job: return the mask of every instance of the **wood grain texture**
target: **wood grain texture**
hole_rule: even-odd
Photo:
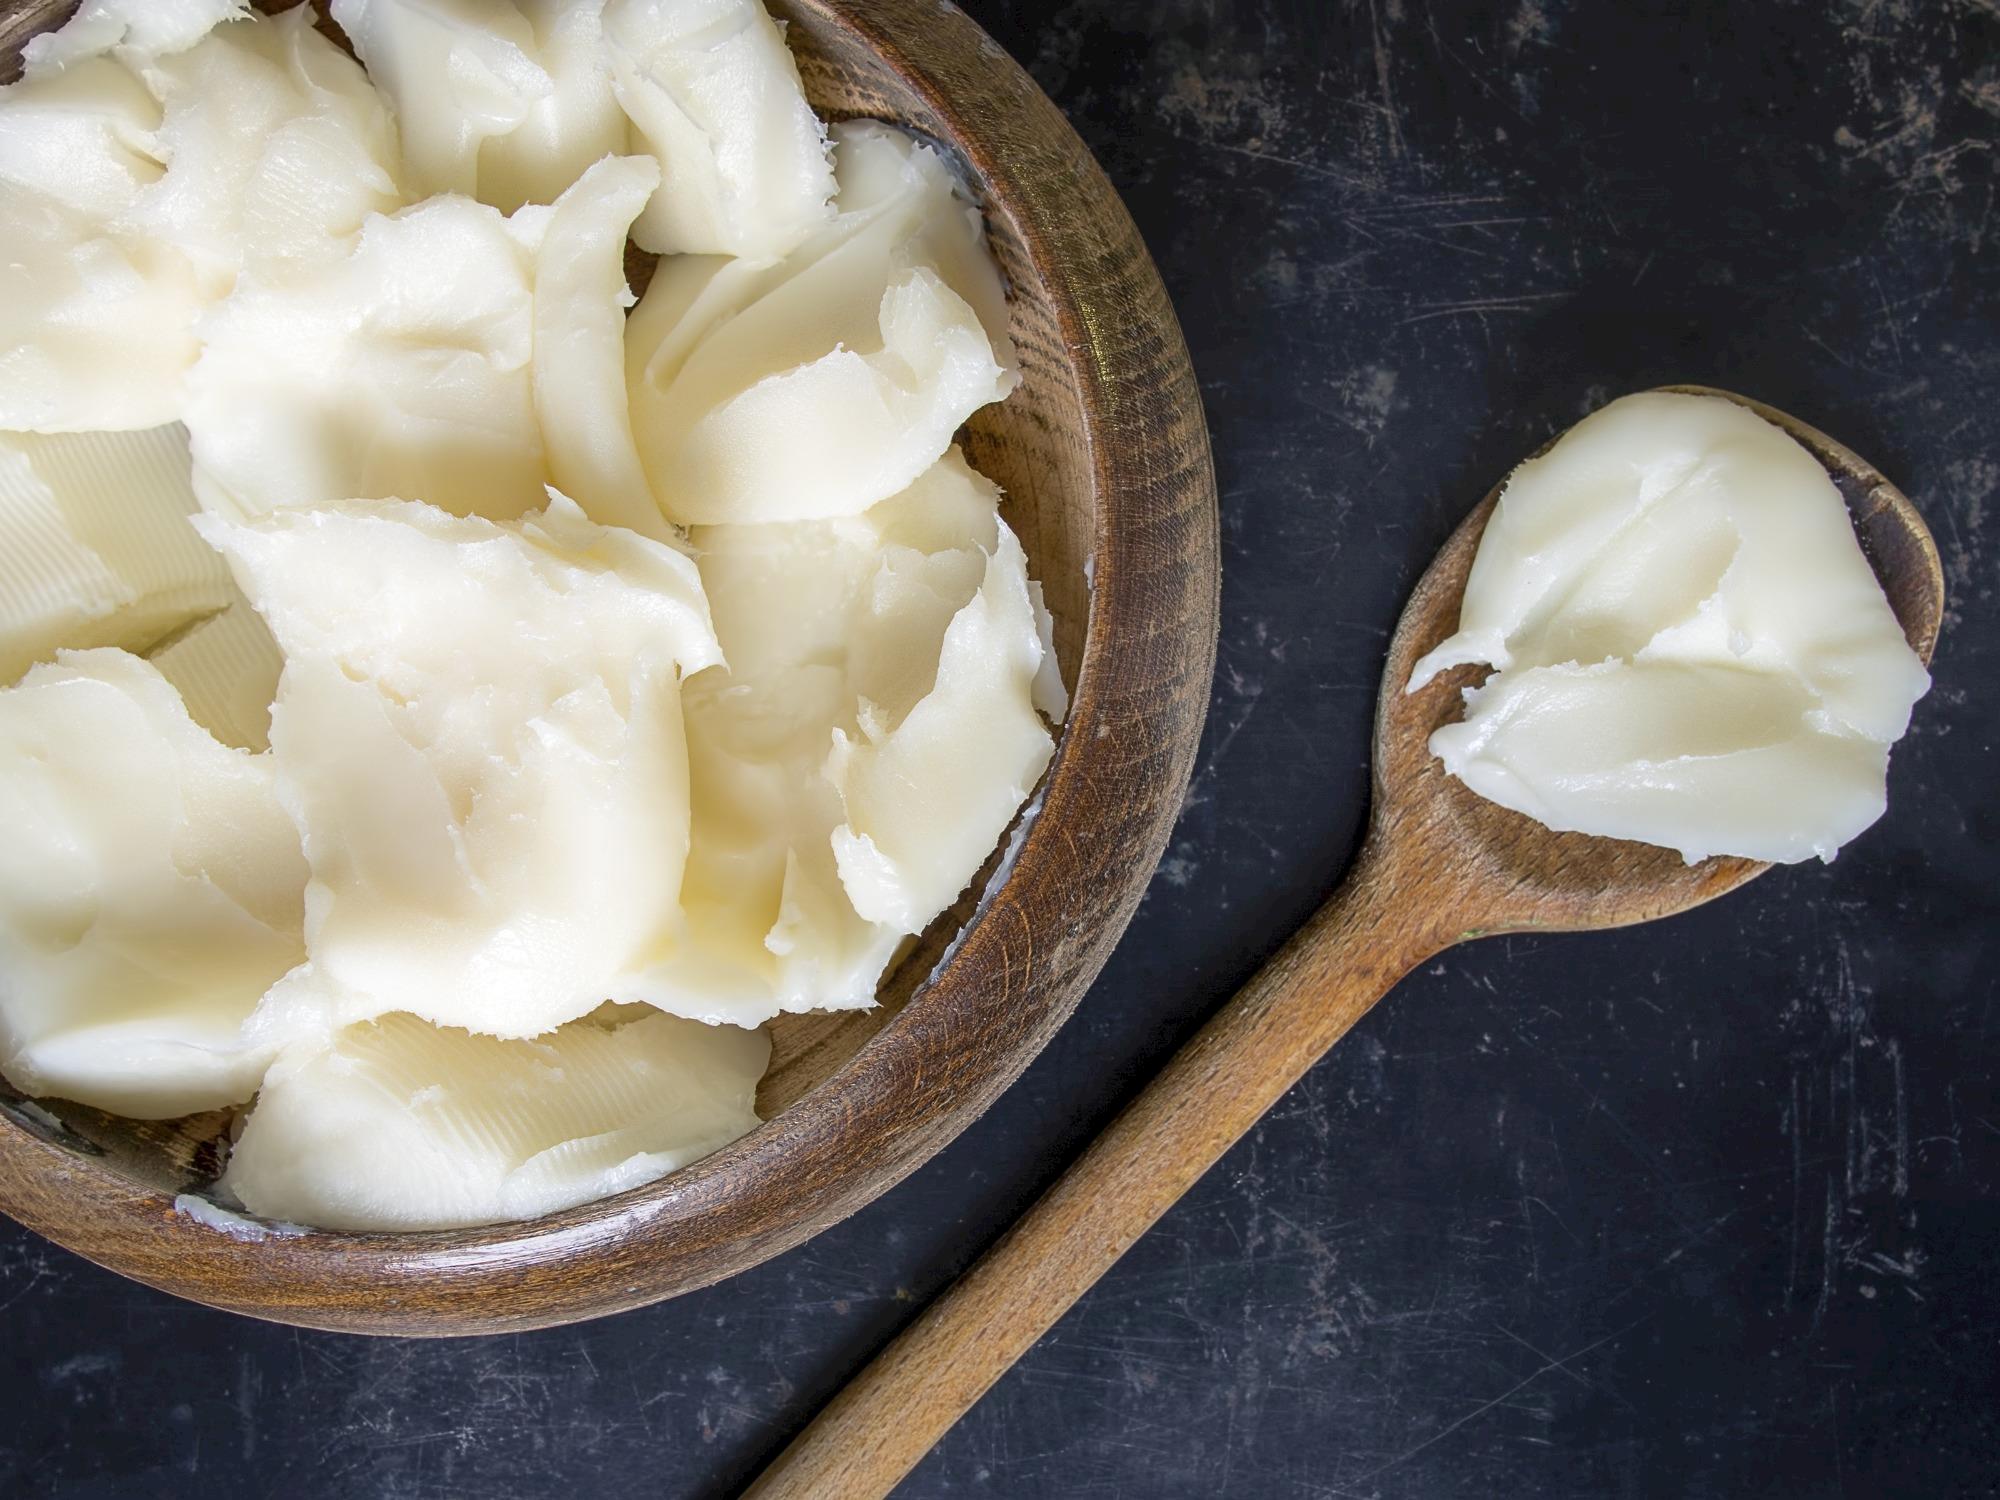
[[[774,1028],[775,1064],[760,1097],[770,1122],[707,1160],[645,1188],[528,1223],[437,1233],[352,1235],[247,1226],[231,1236],[178,1212],[174,1197],[213,1178],[225,1115],[145,1126],[60,1101],[0,1098],[0,1211],[118,1273],[214,1306],[301,1325],[360,1332],[439,1335],[519,1330],[602,1315],[701,1287],[770,1257],[869,1202],[946,1144],[1016,1077],[1076,1006],[1135,908],[1177,815],[1206,709],[1219,614],[1215,483],[1200,402],[1176,319],[1131,219],[1081,141],[1025,73],[955,7],[918,0],[791,0],[779,4],[812,102],[824,115],[892,118],[930,136],[955,159],[980,197],[1009,289],[1023,386],[1008,402],[978,414],[963,437],[973,461],[1008,491],[1006,511],[1047,591],[1074,703],[1005,875],[994,865],[915,945],[867,1016],[788,1018]],[[70,9],[58,0],[0,5],[1,72],[16,66],[18,44]]]
[[[1456,629],[1465,580],[1501,489],[1497,485],[1454,532],[1415,588],[1390,644],[1378,696],[1370,826],[1354,867],[1338,892],[1181,1051],[1007,1234],[845,1388],[747,1491],[745,1500],[871,1500],[887,1494],[948,1429],[1407,972],[1455,942],[1503,932],[1583,930],[1653,920],[1715,898],[1770,868],[1762,862],[1716,858],[1689,867],[1673,850],[1554,830],[1473,794],[1428,751],[1430,733],[1460,713],[1461,693],[1489,668],[1461,667],[1412,695],[1403,690],[1415,662]],[[1943,574],[1933,541],[1913,505],[1870,464],[1798,420],[1752,400],[1702,386],[1667,388],[1735,400],[1789,432],[1829,470],[1912,648],[1929,663],[1943,616]]]

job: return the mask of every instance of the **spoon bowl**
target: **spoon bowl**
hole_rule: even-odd
[[[1463,925],[1445,941],[1516,930],[1571,931],[1616,927],[1664,917],[1724,895],[1771,868],[1756,860],[1718,856],[1688,866],[1674,850],[1594,835],[1556,831],[1479,795],[1447,772],[1427,746],[1432,733],[1460,716],[1462,690],[1476,685],[1490,669],[1477,665],[1452,668],[1416,693],[1403,692],[1414,664],[1456,629],[1465,582],[1504,481],[1471,512],[1441,548],[1413,591],[1390,643],[1376,712],[1371,839],[1419,844],[1437,874],[1454,880],[1450,907]],[[1728,399],[1774,424],[1813,454],[1841,492],[1862,547],[1912,648],[1928,666],[1942,622],[1944,580],[1937,548],[1915,507],[1879,470],[1833,439],[1782,411],[1733,393],[1697,385],[1673,385],[1661,391]]]

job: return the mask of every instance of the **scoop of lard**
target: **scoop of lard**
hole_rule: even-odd
[[[503,1037],[531,1037],[625,995],[629,980],[676,942],[689,804],[679,679],[718,657],[695,565],[674,547],[591,523],[558,495],[545,511],[505,526],[403,501],[280,511],[244,526],[198,517],[203,535],[225,553],[286,655],[270,732],[280,794],[301,831],[310,869],[306,932],[311,961],[273,990],[255,1024],[281,1041],[397,1010]]]
[[[405,1014],[348,1027],[327,1046],[290,1049],[272,1066],[229,1160],[222,1186],[252,1211],[270,1218],[352,1231],[444,1228],[534,1217],[632,1188],[709,1154],[757,1125],[753,1096],[771,1050],[762,1034],[647,1013],[635,1018],[612,1010],[533,1039],[505,1040],[437,1026]]]
[[[669,530],[640,463],[631,421],[624,360],[625,310],[634,301],[626,282],[624,263],[628,228],[660,181],[658,164],[646,157],[607,157],[590,166],[549,208],[529,207],[517,211],[509,227],[534,256],[532,391],[553,484],[601,524],[622,526],[664,541]]]
[[[367,216],[402,208],[401,161],[393,123],[361,68],[314,28],[309,5],[275,16],[223,26],[191,47],[151,63],[144,74],[163,111],[156,138],[167,171],[140,192],[115,225],[128,238],[171,244],[192,260],[212,297],[226,294],[240,271],[251,269],[267,279],[344,257]]]
[[[64,69],[35,74],[0,88],[0,182],[10,192],[33,193],[104,222],[126,210],[144,189],[165,175],[165,153],[157,136],[163,109],[136,74],[109,58],[89,56]]]
[[[245,1036],[244,1024],[268,986],[303,958],[301,902],[307,874],[297,834],[278,799],[270,757],[250,755],[217,742],[188,717],[176,693],[149,664],[120,650],[65,652],[0,694],[0,944],[0,1072],[27,1094],[59,1096],[138,1118],[166,1118],[249,1099],[274,1049]]]
[[[663,261],[627,327],[628,387],[640,450],[653,491],[672,520],[693,525],[853,516],[910,485],[944,453],[959,426],[978,408],[1004,398],[1018,382],[1003,286],[975,210],[935,152],[900,130],[862,120],[834,128],[839,215],[778,263],[689,256]]]
[[[24,72],[30,78],[61,71],[89,58],[108,54],[137,67],[195,45],[218,26],[248,18],[248,0],[82,0],[69,20],[57,30],[30,39],[24,49]]]
[[[0,433],[0,687],[14,683],[34,662],[49,659],[57,649],[115,646],[142,653],[165,642],[182,627],[226,608],[235,593],[225,564],[195,535],[186,518],[197,508],[188,480],[186,433],[176,426],[138,432],[43,435]]]
[[[58,650],[116,646],[146,657],[181,696],[191,718],[226,745],[256,751],[268,749],[268,713],[283,662],[274,641],[231,577],[227,564],[188,524],[198,505],[190,484],[188,434],[179,424],[144,431],[64,434],[0,434],[0,686],[11,684],[35,662],[51,660]]]
[[[1887,756],[1929,683],[1858,544],[1842,497],[1818,461],[1788,435],[1734,401],[1661,391],[1624,398],[1591,415],[1508,479],[1478,549],[1465,590],[1458,631],[1415,665],[1409,692],[1451,667],[1482,662],[1498,669],[1465,695],[1465,719],[1437,730],[1429,743],[1448,770],[1482,795],[1552,827],[1676,848],[1690,864],[1717,853],[1774,861],[1828,858],[1885,811]]]
[[[246,275],[201,326],[205,347],[188,377],[185,419],[192,436],[196,490],[205,507],[233,518],[249,518],[276,507],[413,496],[455,513],[510,520],[542,504],[545,469],[531,375],[534,321],[532,259],[497,210],[460,198],[442,196],[392,216],[370,216],[346,257],[279,280]]]
[[[1051,739],[1036,710],[1061,717],[1061,683],[1020,570],[1020,550],[998,515],[999,491],[952,450],[909,488],[852,519],[698,528],[691,535],[726,661],[690,679],[685,697],[693,813],[683,899],[689,922],[685,941],[647,977],[650,1003],[698,1019],[756,1025],[781,1011],[867,1007],[896,949],[954,899],[976,872],[1047,759]],[[959,714],[972,747],[961,767],[909,763],[905,791],[923,810],[893,838],[860,787],[878,781],[857,762],[844,783],[826,773],[836,743],[865,760],[875,753],[862,723],[889,737],[942,712]],[[860,912],[835,848],[868,838],[854,826],[882,835],[880,881],[900,894]],[[1032,612],[1025,634],[984,630],[995,611],[1019,624],[1018,608]],[[969,793],[956,776],[975,767],[991,779]],[[858,793],[852,821],[841,800],[843,784]]]
[[[767,261],[787,254],[829,219],[834,180],[827,161],[826,131],[804,97],[796,64],[761,0],[609,0],[602,11],[615,93],[639,143],[659,160],[666,188],[656,194],[632,231],[640,247],[661,254],[713,254]]]
[[[526,205],[509,218],[462,197],[439,197],[393,215],[369,215],[344,257],[288,276],[247,275],[200,327],[206,345],[187,382],[197,491],[206,509],[240,519],[278,507],[415,496],[454,513],[507,521],[539,506],[550,480],[595,520],[665,540],[668,529],[638,455],[625,386],[626,231],[659,179],[649,157],[608,157],[593,165],[551,205]]]
[[[836,862],[847,895],[862,918],[908,933],[918,932],[959,894],[1024,802],[1051,758],[1053,741],[1034,704],[1045,652],[1019,541],[1002,525],[994,551],[985,558],[979,590],[946,626],[930,689],[898,719],[882,704],[863,699],[856,732],[837,728],[825,772],[840,793],[845,820],[831,835]]]
[[[364,215],[401,205],[395,138],[386,112],[356,65],[313,29],[305,7],[274,19],[238,20],[239,6],[180,2],[151,7],[109,2],[84,6],[66,27],[29,45],[25,79],[0,90],[0,334],[11,353],[0,365],[0,424],[35,431],[122,430],[160,425],[179,417],[183,378],[197,354],[197,317],[248,268],[270,276],[344,255]]]
[[[601,25],[604,0],[335,0],[330,11],[394,108],[413,182],[424,195],[460,193],[510,212],[524,203],[550,203],[595,160],[627,150],[627,126],[613,96]]]
[[[117,236],[111,225],[166,170],[157,137],[161,108],[141,82],[122,65],[104,57],[85,57],[67,67],[36,72],[0,89],[0,347],[0,424],[15,431],[78,431],[150,428],[176,420],[179,382],[198,351],[192,327],[201,301],[194,268],[176,249]]]
[[[461,193],[509,212],[524,204],[549,204],[597,159],[636,150],[654,156],[669,187],[651,193],[632,235],[641,248],[661,254],[723,254],[768,260],[784,254],[827,219],[832,184],[823,129],[807,102],[779,27],[755,0],[336,0],[331,12],[395,108],[413,181],[424,194]]]

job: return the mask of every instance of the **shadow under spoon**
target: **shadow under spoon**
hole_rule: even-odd
[[[1372,803],[1363,847],[1341,888],[1220,1011],[997,1243],[852,1380],[746,1492],[745,1500],[849,1500],[886,1495],[998,1378],[1405,974],[1443,949],[1476,937],[1519,931],[1564,932],[1621,926],[1673,915],[1733,890],[1769,867],[1753,860],[1715,857],[1690,867],[1672,850],[1550,829],[1477,796],[1447,774],[1426,746],[1432,732],[1458,715],[1461,693],[1484,669],[1457,668],[1415,695],[1403,693],[1413,663],[1455,630],[1466,576],[1499,493],[1497,488],[1460,524],[1416,586],[1390,643],[1375,720]],[[1730,398],[1783,429],[1821,461],[1847,503],[1856,532],[1911,646],[1928,665],[1942,620],[1943,579],[1935,544],[1907,497],[1855,453],[1786,414],[1730,393],[1683,385],[1667,389]]]

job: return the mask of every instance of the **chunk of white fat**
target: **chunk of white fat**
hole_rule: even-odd
[[[0,427],[20,431],[97,431],[151,428],[176,420],[180,382],[198,351],[193,329],[201,293],[193,267],[172,247],[133,241],[113,233],[111,225],[165,169],[156,135],[161,110],[142,84],[118,62],[86,57],[0,88]]]
[[[870,121],[835,127],[840,215],[776,265],[700,256],[663,261],[627,328],[628,387],[641,454],[654,491],[671,518],[690,525],[853,516],[911,484],[944,453],[959,425],[979,407],[1004,398],[1018,382],[1003,287],[978,215],[936,153],[905,133]]]
[[[49,200],[9,193],[0,204],[0,428],[19,431],[56,432],[124,431],[156,427],[179,419],[181,385],[200,348],[193,329],[202,303],[198,281],[189,262],[170,246],[119,244],[90,220]]]
[[[679,678],[719,659],[694,563],[672,547],[594,524],[558,495],[545,511],[509,525],[453,517],[414,503],[377,503],[275,512],[245,526],[200,516],[197,526],[228,558],[286,655],[270,731],[281,796],[303,834],[312,880],[306,899],[310,963],[275,988],[253,1026],[282,1041],[398,1010],[500,1036],[531,1037],[631,993],[631,977],[664,957],[679,939],[679,893],[688,837],[688,788]]]
[[[830,840],[842,817],[837,792],[822,772],[836,730],[856,728],[864,697],[902,713],[928,690],[949,619],[977,592],[986,553],[996,545],[998,491],[952,451],[908,490],[855,518],[787,524],[703,527],[690,534],[726,661],[691,678],[685,694],[693,815],[682,901],[688,917],[686,941],[648,976],[647,999],[663,1008],[701,1020],[756,1024],[782,1011],[859,1008],[873,1004],[878,981],[904,934],[858,916],[841,885]]]
[[[270,759],[222,746],[189,719],[177,695],[150,664],[119,650],[66,652],[0,695],[0,945],[0,1072],[27,1094],[60,1096],[137,1118],[165,1118],[242,1101],[254,1092],[272,1049],[245,1039],[243,1025],[268,987],[303,958],[301,902],[306,875],[297,833],[277,798]]]
[[[834,184],[824,128],[804,97],[797,68],[779,28],[758,0],[609,0],[603,14],[616,98],[634,127],[638,143],[661,161],[664,185],[634,228],[634,239],[645,249],[664,254],[718,254],[766,261],[784,256],[830,220]]]
[[[665,540],[669,530],[639,461],[627,400],[624,358],[625,309],[634,301],[625,281],[624,254],[628,227],[660,180],[658,165],[647,157],[599,160],[558,199],[552,210],[528,209],[515,214],[515,234],[535,250],[533,391],[553,483],[600,523],[618,525]]]
[[[107,54],[136,67],[193,47],[217,27],[250,17],[249,0],[84,0],[60,29],[30,39],[23,50],[24,71],[30,78],[71,68],[91,58]]]
[[[283,660],[268,629],[235,584],[225,561],[196,532],[188,519],[199,509],[190,484],[187,431],[177,424],[148,431],[46,435],[0,433],[0,686],[10,685],[35,662],[48,660],[61,648],[119,647],[147,657],[181,696],[192,719],[226,745],[256,751],[267,749],[270,710]]]
[[[614,98],[601,27],[603,0],[335,0],[331,12],[394,107],[412,180],[423,193],[462,193],[510,212],[525,203],[552,203],[593,161],[628,150],[628,128]]]
[[[863,703],[857,734],[837,729],[826,772],[840,793],[846,820],[833,832],[832,843],[843,887],[862,918],[915,934],[958,896],[1026,799],[1053,754],[1052,738],[1033,705],[1043,649],[1019,543],[1003,526],[976,596],[953,616],[944,636],[931,689],[899,720],[876,703]]]
[[[553,81],[536,61],[533,29],[517,7],[504,0],[335,0],[330,11],[374,81],[391,100],[412,185],[425,194],[477,194],[479,149],[486,140],[512,131],[524,121],[533,102],[553,95]]]
[[[446,1228],[536,1217],[639,1186],[713,1152],[758,1125],[753,1096],[771,1049],[762,1034],[652,1014],[632,1018],[615,1010],[528,1040],[500,1040],[395,1014],[345,1030],[327,1047],[290,1050],[272,1067],[230,1159],[222,1184],[252,1211],[267,1217],[350,1231]]]
[[[34,194],[103,223],[128,210],[143,189],[163,177],[166,157],[158,135],[162,108],[141,80],[121,64],[100,56],[0,87],[0,182],[8,191]]]
[[[632,150],[629,128],[613,94],[602,30],[603,0],[514,0],[530,26],[537,46],[536,58],[550,78],[550,92],[535,99],[517,128],[483,142],[479,158],[479,197],[509,212],[520,205],[553,203],[595,161]]]
[[[311,7],[303,5],[275,17],[224,27],[197,44],[146,68],[146,78],[165,110],[156,138],[169,169],[140,193],[118,222],[126,236],[171,244],[190,258],[214,296],[225,295],[243,270],[268,279],[346,257],[368,215],[394,211],[408,201],[399,181],[400,159],[394,127],[377,93],[354,62],[312,27]]]
[[[1884,812],[1888,752],[1929,683],[1858,544],[1842,497],[1816,459],[1782,431],[1732,401],[1672,392],[1624,397],[1592,415],[1510,476],[1470,569],[1458,631],[1415,666],[1410,692],[1451,666],[1483,662],[1499,669],[1465,695],[1465,719],[1435,732],[1430,748],[1476,792],[1553,827],[1676,848],[1690,864],[1715,853],[1778,861],[1827,858]]]
[[[341,261],[275,282],[250,276],[202,323],[205,346],[189,377],[185,419],[192,435],[196,491],[206,509],[241,520],[280,506],[316,505],[354,498],[419,500],[454,513],[512,520],[543,502],[544,458],[531,377],[534,316],[532,259],[496,209],[447,196],[365,222],[353,252]]]
[[[118,16],[99,6],[95,16],[110,35],[172,36],[178,45],[163,55],[122,43],[111,57],[81,52],[0,92],[0,332],[0,423],[27,431],[123,430],[158,425],[179,416],[184,375],[199,351],[195,323],[206,303],[227,293],[245,267],[268,276],[345,254],[364,214],[399,205],[393,131],[374,92],[356,66],[311,28],[308,10],[200,31],[141,25],[147,11]],[[214,20],[222,12],[167,7]]]
[[[172,426],[140,432],[45,435],[0,433],[0,686],[12,684],[35,662],[49,659],[57,649],[115,646],[143,653],[194,621],[225,609],[235,592],[225,563],[196,535],[187,518],[197,508],[189,483],[185,430]]]

